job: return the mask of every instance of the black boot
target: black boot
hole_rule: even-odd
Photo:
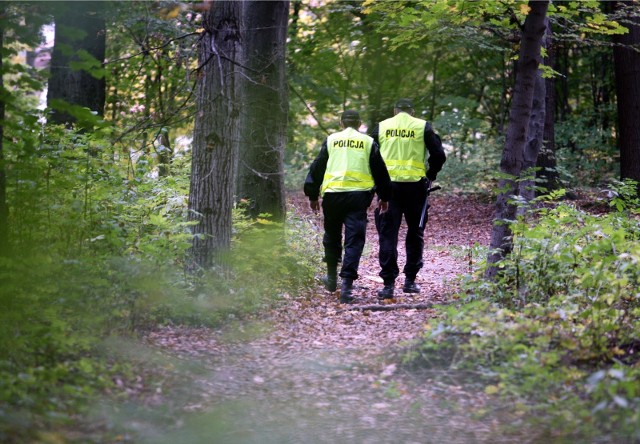
[[[415,277],[414,279],[408,278],[406,278],[403,287],[403,292],[406,293],[420,293],[421,289],[419,285],[415,283]]]
[[[337,288],[337,266],[327,266],[327,274],[322,280],[326,290],[330,292],[335,292]]]
[[[390,283],[385,283],[383,289],[379,290],[377,294],[378,298],[381,299],[393,299],[394,295],[394,283],[392,282]]]
[[[341,293],[340,302],[343,303],[350,303],[354,301],[354,298],[352,294],[353,288],[352,284],[354,280],[347,278],[342,279]]]

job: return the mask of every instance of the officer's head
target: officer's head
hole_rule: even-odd
[[[396,103],[394,107],[394,115],[395,115],[401,112],[405,112],[411,115],[415,114],[414,113],[414,109],[413,104],[411,99],[405,98],[400,98]]]
[[[361,120],[358,112],[354,110],[347,110],[342,113],[341,118],[341,125],[345,128],[349,127],[357,129],[361,126]]]

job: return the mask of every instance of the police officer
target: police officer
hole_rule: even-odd
[[[369,136],[358,131],[361,121],[359,113],[353,110],[345,110],[341,116],[341,126],[343,130],[326,137],[318,156],[312,163],[304,185],[304,194],[309,197],[311,209],[316,212],[321,208],[318,199],[321,194],[324,219],[324,231],[323,241],[327,271],[324,288],[332,292],[337,289],[337,264],[342,260],[340,275],[342,279],[340,302],[345,303],[353,303],[352,287],[353,281],[358,278],[358,269],[365,242],[367,218],[367,210],[373,199],[374,187],[379,199],[377,211],[382,215],[387,211],[391,190],[390,177],[376,142]],[[342,258],[343,249],[342,236],[343,224],[345,233],[344,240],[344,258]]]
[[[391,178],[393,197],[389,204],[389,210],[384,213],[375,211],[375,220],[379,238],[379,260],[381,268],[380,276],[384,282],[384,288],[377,292],[380,299],[393,299],[395,280],[399,274],[397,249],[399,233],[403,215],[407,225],[407,233],[405,241],[406,261],[403,271],[405,275],[403,289],[404,293],[420,293],[421,289],[415,281],[418,271],[423,267],[424,228],[419,227],[422,209],[427,192],[446,160],[440,137],[434,131],[427,121],[414,117],[414,108],[411,99],[401,99],[396,102],[394,109],[394,117],[384,120],[374,127],[371,133],[374,140],[379,143],[381,153]]]

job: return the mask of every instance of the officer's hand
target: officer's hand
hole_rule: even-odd
[[[430,179],[426,178],[425,181],[425,191],[427,192],[431,189],[432,185],[432,181]]]
[[[385,213],[388,209],[388,203],[389,202],[380,200],[378,203],[378,205],[379,213],[381,214]]]
[[[310,201],[310,207],[314,212],[318,212],[320,208],[320,205],[318,200],[312,200],[314,201]]]

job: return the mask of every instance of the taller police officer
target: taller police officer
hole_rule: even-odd
[[[384,120],[374,127],[371,133],[374,140],[379,143],[381,153],[391,177],[393,197],[389,204],[389,210],[384,213],[375,211],[375,221],[379,236],[379,260],[381,268],[380,276],[384,282],[384,288],[377,292],[380,299],[393,299],[395,280],[399,274],[397,244],[403,214],[407,224],[407,233],[405,241],[406,261],[403,271],[405,275],[403,289],[404,293],[419,293],[421,289],[415,281],[418,271],[423,267],[424,228],[419,227],[422,209],[427,191],[445,162],[446,158],[440,138],[427,121],[414,117],[413,102],[409,99],[401,99],[396,102],[394,109],[394,117]]]
[[[337,287],[337,264],[342,259],[340,274],[342,281],[340,299],[342,303],[353,303],[352,287],[353,281],[358,278],[358,269],[366,238],[367,210],[371,203],[374,193],[374,185],[379,198],[377,211],[381,214],[385,214],[391,194],[391,186],[390,177],[376,142],[369,136],[358,131],[361,121],[357,111],[347,110],[341,116],[341,126],[343,130],[327,137],[323,143],[319,155],[312,163],[304,185],[304,194],[309,197],[311,209],[317,212],[320,207],[317,196],[322,195],[322,206],[324,218],[324,231],[323,241],[327,271],[325,282],[326,289],[333,292]],[[342,258],[342,230],[343,224],[345,229],[344,250],[344,258]]]

